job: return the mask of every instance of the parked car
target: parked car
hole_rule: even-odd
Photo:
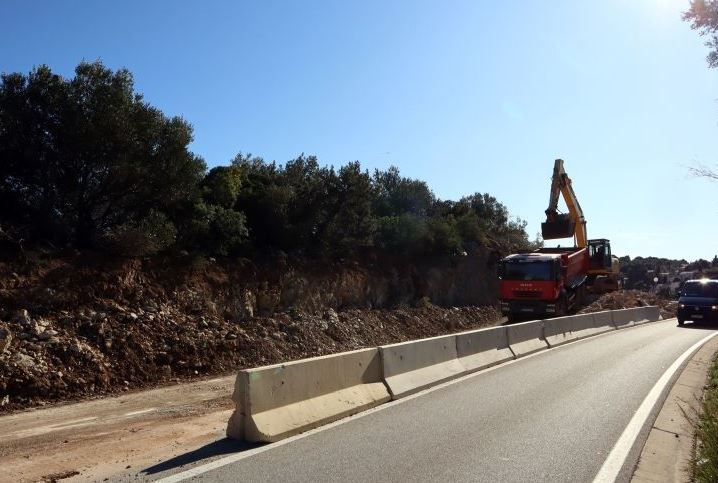
[[[697,280],[687,280],[683,285],[678,303],[677,317],[679,325],[683,325],[685,321],[718,321],[718,280],[701,279]]]

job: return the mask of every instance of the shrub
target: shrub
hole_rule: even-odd
[[[417,250],[420,246],[427,233],[427,228],[424,219],[407,213],[397,216],[386,216],[377,219],[377,227],[375,235],[375,244],[381,248],[397,251],[402,251],[406,250],[413,251]]]
[[[102,237],[101,246],[113,253],[125,256],[145,256],[157,253],[167,248],[174,243],[176,235],[176,229],[170,220],[162,212],[152,211],[138,222],[127,222],[109,229]]]

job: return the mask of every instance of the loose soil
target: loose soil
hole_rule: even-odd
[[[438,307],[426,299],[417,301],[418,307],[399,306],[392,309],[349,308],[344,310],[292,307],[271,311],[262,309],[267,305],[232,295],[229,269],[208,261],[200,270],[153,270],[152,265],[135,260],[107,264],[55,258],[27,267],[0,263],[0,413],[65,401],[85,399],[208,376],[228,374],[240,369],[494,325],[500,321],[500,314],[492,306]],[[273,290],[271,286],[254,291],[252,296],[261,298]],[[353,286],[345,284],[343,290],[351,292]]]

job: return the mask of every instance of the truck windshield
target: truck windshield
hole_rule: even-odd
[[[718,297],[718,283],[686,282],[683,288],[682,295],[690,297]]]
[[[547,262],[540,262],[534,261],[532,262],[507,262],[505,266],[504,275],[504,279],[509,280],[524,280],[547,281],[553,279],[552,272],[552,264]]]

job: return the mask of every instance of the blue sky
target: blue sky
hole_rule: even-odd
[[[489,192],[507,205],[511,213],[528,221],[530,234],[537,233],[546,207],[553,159],[563,157],[588,220],[589,237],[611,238],[615,254],[686,258],[711,257],[718,252],[718,184],[691,177],[686,167],[699,163],[715,167],[718,120],[718,71],[708,69],[701,38],[680,18],[688,0],[458,1],[235,1],[71,2],[3,0],[1,11],[0,72],[27,71],[41,63],[68,77],[78,61],[100,59],[111,68],[128,67],[135,75],[136,89],[167,114],[184,116],[196,128],[193,149],[211,165],[226,164],[239,150],[282,162],[304,153],[317,155],[323,163],[337,166],[358,159],[369,170],[397,165],[405,175],[425,180],[439,197],[453,199],[475,192]]]

